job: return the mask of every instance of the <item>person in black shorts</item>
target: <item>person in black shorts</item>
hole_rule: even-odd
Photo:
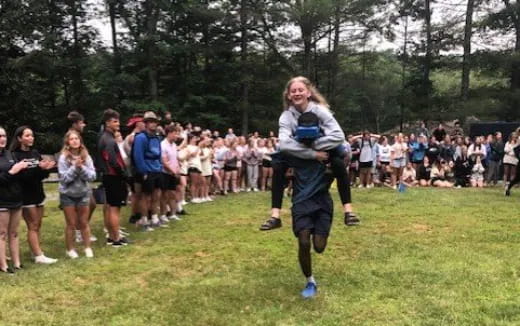
[[[48,177],[51,169],[55,167],[55,161],[44,159],[37,150],[33,149],[34,139],[33,131],[28,126],[22,126],[16,129],[14,137],[10,147],[16,161],[24,161],[28,162],[28,168],[24,170],[19,174],[23,197],[23,217],[27,225],[28,231],[27,235],[30,248],[35,258],[35,263],[48,264],[54,263],[58,260],[45,256],[40,246],[40,232],[44,211],[45,194],[42,181]]]
[[[299,157],[311,157],[318,152],[325,152],[332,171],[338,182],[338,190],[343,205],[344,217],[344,223],[348,226],[353,226],[359,224],[360,220],[354,212],[351,203],[351,191],[347,168],[345,164],[343,146],[344,134],[328,107],[327,102],[306,77],[296,77],[289,82],[285,90],[284,102],[285,108],[279,120],[280,128],[279,132],[281,145],[285,142],[291,146],[296,154],[289,154]],[[309,106],[304,112],[314,112],[318,118],[318,126],[322,135],[314,140],[311,147],[305,145],[295,139],[295,133],[298,128],[298,119],[303,112],[297,112],[294,106],[294,101],[290,93],[290,88],[293,83],[300,83],[303,91],[310,95],[306,100]],[[278,159],[272,161],[273,172],[271,214],[271,218],[260,226],[260,230],[265,231],[281,227],[280,213],[282,205],[285,174],[289,167],[282,154]],[[298,101],[303,99],[297,95]]]
[[[134,139],[132,151],[132,161],[136,170],[135,182],[141,184],[142,194],[140,209],[141,209],[142,218],[138,223],[146,230],[150,230],[150,227],[166,227],[166,223],[161,223],[159,216],[163,168],[161,160],[162,155],[161,146],[161,141],[157,134],[157,129],[159,121],[155,113],[150,111],[144,113],[143,121],[145,122],[145,131],[136,135]],[[148,225],[147,216],[150,212],[150,225]]]
[[[126,205],[128,190],[126,180],[127,177],[124,162],[117,143],[114,137],[114,133],[119,131],[120,126],[119,113],[111,109],[106,109],[103,114],[103,120],[105,127],[98,142],[99,167],[103,175],[102,180],[106,196],[106,201],[104,209],[104,214],[105,226],[108,232],[107,244],[115,247],[119,247],[128,244],[128,240],[120,235],[120,211],[121,207]]]

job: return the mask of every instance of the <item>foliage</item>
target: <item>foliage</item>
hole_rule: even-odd
[[[520,120],[516,103],[520,103],[520,69],[518,62],[520,44],[501,50],[480,50],[472,53],[469,98],[462,99],[456,92],[460,89],[461,61],[459,56],[449,53],[462,45],[460,18],[431,24],[431,39],[426,38],[424,29],[409,39],[405,50],[380,52],[366,47],[371,36],[384,37],[399,44],[405,18],[420,26],[426,19],[425,1],[356,0],[304,0],[300,1],[220,0],[193,1],[189,0],[105,0],[106,6],[100,10],[88,2],[76,0],[45,1],[25,0],[20,1],[0,1],[0,121],[11,133],[18,124],[28,124],[50,139],[59,138],[67,128],[66,115],[70,110],[79,110],[87,117],[90,133],[97,133],[101,112],[108,107],[119,109],[125,119],[135,112],[150,109],[173,112],[175,119],[184,122],[190,121],[223,130],[232,125],[239,133],[242,126],[263,133],[276,129],[281,106],[280,96],[285,83],[291,76],[305,74],[313,80],[333,105],[333,109],[346,132],[356,132],[362,129],[387,130],[404,121],[474,116],[484,119]],[[488,31],[515,32],[516,2],[477,1],[477,6],[490,5],[489,13],[475,23],[475,29],[484,37]],[[113,19],[116,39],[104,44],[98,33],[90,24],[92,17]],[[47,141],[41,149],[48,153],[60,148]],[[429,59],[424,55],[427,48],[431,53]]]

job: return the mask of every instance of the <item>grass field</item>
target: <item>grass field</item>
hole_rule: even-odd
[[[284,228],[270,232],[258,232],[258,226],[267,216],[269,201],[268,193],[252,193],[229,196],[213,203],[186,206],[191,215],[167,229],[146,233],[132,232],[133,245],[123,248],[108,248],[100,241],[94,246],[96,258],[90,261],[83,257],[74,261],[65,258],[63,239],[63,218],[56,201],[49,201],[43,225],[43,248],[48,256],[61,258],[55,266],[42,266],[31,263],[26,242],[22,242],[24,270],[14,275],[0,275],[1,325],[520,325],[520,225],[520,191],[516,190],[511,198],[504,198],[499,188],[482,190],[466,189],[412,189],[403,194],[386,189],[354,190],[355,207],[362,219],[362,225],[350,228],[343,226],[337,199],[334,225],[327,250],[322,256],[313,255],[314,271],[319,287],[318,297],[305,302],[298,295],[305,283],[296,260],[296,239],[292,235],[288,210],[284,214]],[[99,209],[92,224],[96,235],[103,236]],[[25,224],[20,229],[25,240]]]

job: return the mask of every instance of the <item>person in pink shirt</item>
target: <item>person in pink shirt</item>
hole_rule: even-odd
[[[166,138],[161,142],[161,146],[163,169],[163,174],[161,206],[161,215],[160,220],[165,223],[171,220],[177,220],[179,219],[175,214],[177,206],[177,193],[176,189],[179,184],[179,175],[180,171],[179,162],[177,156],[178,155],[176,141],[178,140],[180,133],[180,128],[172,125],[170,125],[165,128]]]

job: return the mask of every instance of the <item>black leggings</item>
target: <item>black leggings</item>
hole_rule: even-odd
[[[303,274],[307,277],[313,276],[312,275],[311,250],[311,234],[310,230],[302,230],[298,235],[298,240],[299,246],[298,255],[299,261]],[[320,235],[313,235],[312,238],[313,245],[315,252],[319,253],[323,253],[327,245],[327,237]]]
[[[520,162],[516,167],[516,174],[514,179],[510,181],[509,185],[508,186],[508,190],[509,190],[516,184],[520,182]]]
[[[289,167],[288,163],[284,160],[277,160],[272,163],[273,170],[272,183],[272,208],[277,208],[281,210],[283,198],[283,191],[286,186],[286,179],[285,175]],[[333,174],[337,180],[338,190],[343,205],[351,203],[351,192],[349,179],[347,170],[343,157],[333,156],[330,161]]]

